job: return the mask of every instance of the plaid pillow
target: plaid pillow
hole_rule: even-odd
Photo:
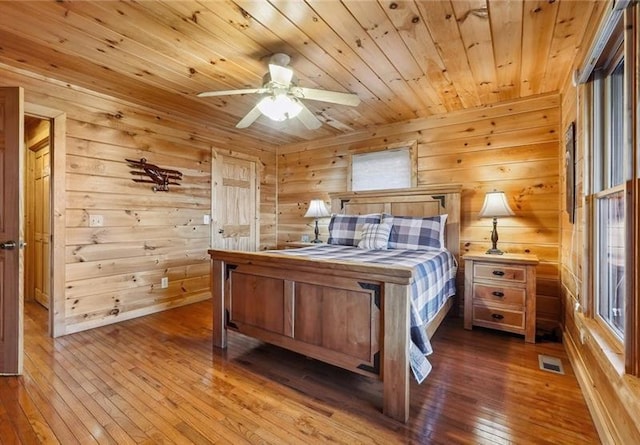
[[[328,228],[329,232],[328,244],[352,246],[357,246],[359,241],[362,225],[366,223],[380,223],[380,214],[371,214],[367,215],[332,215]]]
[[[385,223],[376,224],[370,223],[366,223],[362,225],[362,235],[358,244],[358,247],[363,249],[378,250],[386,250],[391,229],[391,224]]]
[[[389,238],[388,247],[392,249],[421,250],[430,248],[441,249],[445,249],[444,236],[444,230],[447,214],[423,218],[399,216],[389,216],[385,215],[383,222],[393,224]]]

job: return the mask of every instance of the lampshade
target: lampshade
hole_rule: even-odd
[[[513,216],[514,213],[509,206],[504,192],[499,191],[486,192],[484,204],[479,214],[480,217],[492,218],[496,217]]]
[[[299,114],[302,109],[302,105],[295,99],[290,97],[285,94],[279,94],[272,96],[267,96],[260,101],[257,106],[261,113],[275,121],[283,121],[283,120],[295,117]]]
[[[331,216],[323,200],[319,199],[312,199],[309,204],[309,207],[304,217],[315,218],[326,217]]]

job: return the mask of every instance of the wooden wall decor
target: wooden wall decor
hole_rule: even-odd
[[[566,208],[569,218],[569,222],[573,224],[575,221],[575,123],[571,122],[568,127],[565,134],[565,170],[566,202]]]
[[[147,162],[146,158],[141,158],[140,161],[125,159],[128,163],[129,167],[140,170],[131,170],[130,173],[136,177],[132,180],[135,182],[142,183],[148,183],[157,184],[152,187],[153,192],[160,191],[169,191],[169,185],[180,185],[177,181],[182,180],[182,174],[179,170],[165,169]],[[146,175],[151,179],[141,179],[141,177]]]

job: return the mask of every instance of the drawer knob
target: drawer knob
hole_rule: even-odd
[[[492,294],[493,295],[497,297],[504,297],[504,293],[500,291],[493,291]]]
[[[491,315],[493,319],[497,320],[501,320],[505,317],[504,316],[500,314],[495,314],[495,313]]]
[[[505,274],[505,272],[500,270],[495,270],[491,273],[493,273],[493,275],[500,276],[504,276]]]

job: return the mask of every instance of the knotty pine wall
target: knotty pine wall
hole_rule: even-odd
[[[550,329],[556,327],[560,318],[559,263],[559,224],[560,198],[559,183],[560,97],[556,94],[532,97],[527,99],[380,127],[372,131],[355,133],[336,138],[280,146],[278,151],[278,244],[300,240],[301,234],[313,234],[313,222],[303,217],[310,199],[320,198],[329,203],[329,193],[347,190],[349,158],[350,153],[375,150],[416,142],[418,151],[418,186],[458,183],[463,184],[461,210],[461,252],[482,252],[490,247],[491,220],[478,217],[486,192],[496,189],[505,191],[516,216],[498,220],[499,247],[507,252],[536,254],[541,261],[537,269],[537,311],[539,328]],[[328,218],[321,222],[321,238],[326,241]],[[459,296],[463,294],[462,285],[464,272],[461,267],[458,277]]]
[[[575,135],[576,143],[574,156],[575,168],[575,219],[573,224],[569,220],[566,202],[566,194],[567,178],[564,163],[560,166],[561,194],[561,274],[561,302],[563,309],[563,316],[562,323],[565,330],[575,338],[580,338],[574,319],[576,303],[586,304],[586,299],[583,294],[582,280],[587,241],[584,230],[585,219],[584,204],[585,133],[583,119],[578,120],[577,106],[578,102],[578,95],[583,93],[583,87],[579,90],[568,82],[562,93],[562,127],[565,132],[571,122],[576,122]]]
[[[204,123],[190,122],[188,116],[167,116],[150,109],[0,64],[0,86],[22,86],[25,91],[25,101],[58,110],[66,113],[66,171],[54,171],[54,176],[63,174],[66,185],[66,205],[57,211],[57,219],[63,215],[66,221],[64,234],[66,250],[65,269],[53,271],[64,276],[64,295],[54,295],[54,299],[64,299],[62,314],[55,314],[58,335],[107,324],[204,299],[210,296],[208,247],[210,238],[209,225],[203,225],[203,216],[211,212],[211,154],[213,147],[231,155],[237,151],[257,157],[261,164],[261,231],[261,247],[275,247],[275,150],[264,144],[211,130]],[[124,159],[143,159],[160,166],[180,170],[184,175],[180,186],[170,186],[170,192],[153,192],[150,184],[135,184]],[[104,227],[89,227],[89,214],[103,215]],[[162,276],[169,277],[169,287],[161,290],[160,283]]]

